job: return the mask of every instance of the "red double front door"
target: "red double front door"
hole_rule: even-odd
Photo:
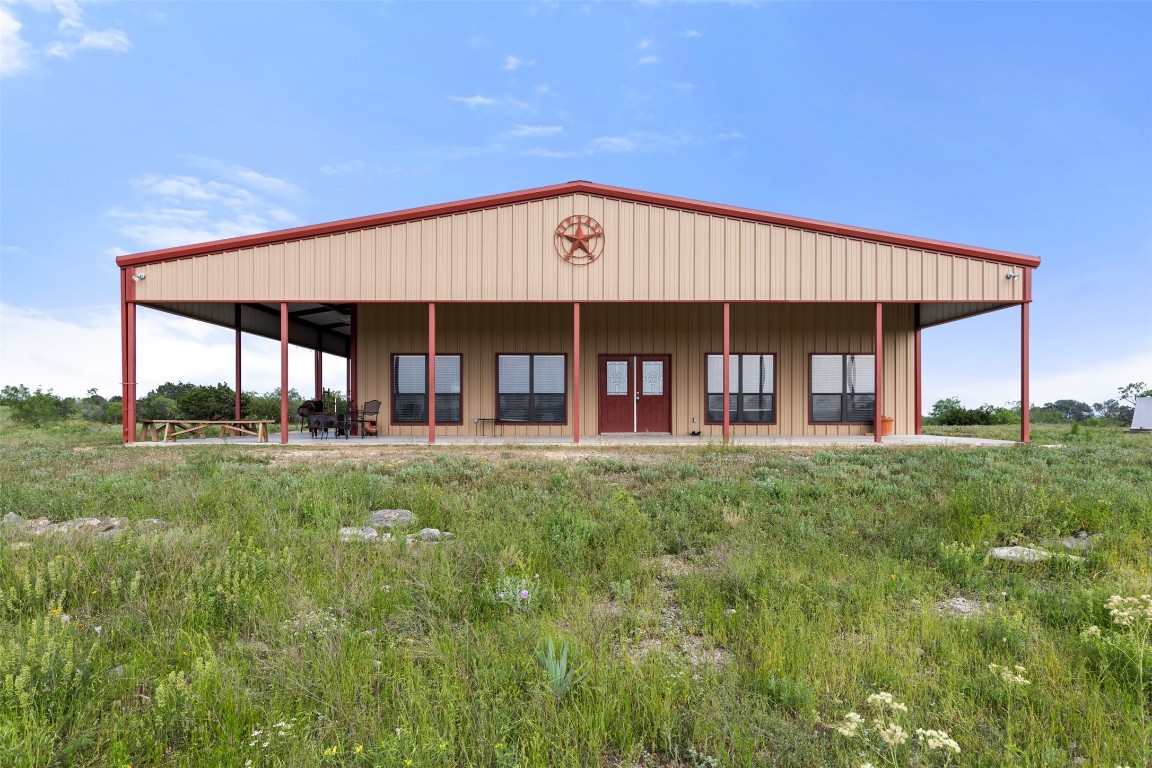
[[[599,360],[599,433],[651,432],[671,433],[670,355],[600,355]]]

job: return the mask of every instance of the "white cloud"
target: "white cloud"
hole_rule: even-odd
[[[11,14],[7,8],[0,6],[0,76],[6,77],[14,75],[26,69],[30,66],[34,53],[33,47],[21,36],[22,24]]]
[[[647,55],[640,58],[637,62],[638,65],[650,65],[657,64],[661,62],[661,58],[656,55]]]
[[[325,165],[320,168],[321,172],[326,175],[354,174],[362,171],[366,166],[362,160],[353,160],[341,163]]]
[[[68,59],[78,51],[86,49],[111,51],[116,52],[126,52],[132,47],[125,32],[117,29],[93,30],[80,30],[78,39],[66,41],[55,41],[47,47],[46,53],[51,56]]]
[[[684,31],[681,36],[688,39],[701,38],[702,34],[698,31],[693,29],[689,29]]]
[[[131,49],[131,43],[126,32],[115,28],[93,29],[84,21],[84,10],[77,0],[52,0],[27,3],[23,6],[42,12],[59,14],[60,18],[56,25],[54,38],[40,43],[31,42],[25,38],[24,26],[16,17],[12,7],[15,3],[9,1],[0,6],[0,76],[11,76],[30,68],[38,56],[37,46],[42,46],[44,54],[50,57],[68,59],[83,50],[97,50],[123,53]]]
[[[642,51],[651,48],[655,43],[655,41],[651,39],[642,39],[637,45],[637,49]]]
[[[731,131],[733,132],[728,132],[717,134],[715,138],[718,141],[741,140],[747,138],[744,134],[738,131]]]
[[[519,68],[524,63],[519,57],[510,54],[506,58],[502,69],[513,71]]]
[[[453,101],[465,104],[471,107],[484,106],[495,106],[498,102],[494,99],[477,94],[469,97],[458,97],[460,96],[451,97]]]
[[[563,129],[562,126],[550,125],[517,125],[506,134],[513,138],[534,138],[552,136],[561,133]]]
[[[93,386],[106,397],[120,394],[120,305],[110,305],[49,312],[10,305],[0,305],[0,371],[4,371],[1,384],[21,384],[52,389],[61,396],[81,396]],[[141,307],[137,313],[137,393],[141,397],[164,381],[188,381],[205,384],[234,383],[234,331]],[[279,386],[279,342],[245,335],[243,339],[242,389],[266,392]],[[313,390],[313,352],[290,346],[289,366],[290,386],[305,392]],[[325,358],[325,386],[342,392],[346,384],[342,359]]]
[[[549,158],[569,158],[588,155],[592,153],[588,151],[566,150],[551,150],[540,148],[532,148],[524,151],[522,155]]]
[[[626,137],[616,136],[605,136],[594,139],[591,143],[591,148],[596,151],[613,152],[629,152],[636,149],[636,144],[633,140]]]
[[[149,174],[134,181],[138,202],[134,206],[117,205],[106,212],[106,218],[117,233],[131,241],[140,250],[150,250],[234,237],[288,227],[298,223],[296,215],[268,197],[295,198],[303,194],[301,190],[289,182],[240,166],[226,164],[212,158],[192,158],[192,164],[227,180],[183,174],[177,175]]]

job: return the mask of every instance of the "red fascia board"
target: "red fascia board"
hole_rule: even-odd
[[[1041,261],[1038,257],[778,214],[581,181],[561,184],[331,222],[121,256],[116,261],[122,268],[307,238],[341,233],[572,194],[581,193],[737,219],[811,230],[828,234],[950,254],[1027,267],[1037,267]]]

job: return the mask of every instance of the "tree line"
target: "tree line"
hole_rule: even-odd
[[[39,387],[32,391],[23,385],[8,385],[0,389],[0,406],[8,406],[13,420],[36,426],[67,419],[113,424],[122,422],[122,397],[103,398],[93,387],[84,397],[63,397]],[[138,419],[180,419],[211,420],[232,419],[235,414],[235,390],[223,382],[213,386],[179,382],[164,382],[136,402]],[[1036,424],[1093,421],[1129,426],[1133,417],[1135,398],[1152,394],[1145,382],[1135,382],[1118,388],[1119,397],[1090,405],[1074,399],[1062,399],[1029,408],[1031,421]],[[987,404],[974,408],[965,408],[958,398],[953,397],[938,400],[925,420],[926,424],[970,426],[1020,423],[1020,405],[1018,401],[1000,407]],[[241,418],[280,420],[280,389],[261,394],[251,391],[241,392]],[[290,414],[294,414],[304,399],[296,389],[288,391]],[[325,402],[334,402],[338,411],[346,406],[342,395],[328,391]]]
[[[1031,405],[1029,413],[1031,422],[1035,424],[1094,421],[1103,424],[1130,426],[1133,418],[1136,397],[1152,396],[1152,389],[1148,388],[1145,382],[1134,382],[1118,388],[1118,397],[1092,404],[1072,399],[1062,399],[1046,403],[1042,406]],[[968,426],[972,425],[1019,424],[1021,419],[1019,401],[999,407],[987,404],[974,408],[965,408],[957,397],[938,400],[925,420],[924,424]]]
[[[0,406],[8,406],[12,420],[35,426],[68,419],[78,419],[90,422],[113,424],[121,423],[123,408],[122,397],[103,398],[93,387],[85,397],[61,397],[51,389],[45,390],[38,386],[34,391],[23,385],[8,385],[0,389]],[[235,418],[235,390],[226,384],[203,385],[181,382],[165,382],[136,401],[137,419],[174,419],[215,420]],[[251,391],[241,392],[241,418],[280,420],[280,389],[261,394]],[[288,389],[290,413],[294,414],[304,399],[296,389]],[[338,409],[344,408],[344,398],[328,390],[326,400]]]

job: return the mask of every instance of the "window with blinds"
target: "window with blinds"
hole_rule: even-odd
[[[742,354],[729,356],[729,423],[775,424],[775,356],[771,354]],[[723,423],[723,354],[708,354],[706,362],[706,376],[707,382],[706,423]]]
[[[498,386],[497,391],[497,421],[507,423],[563,424],[566,420],[566,359],[564,355],[497,355]]]
[[[427,355],[394,355],[392,369],[392,423],[397,424],[428,424],[427,369]],[[462,355],[436,355],[436,374],[435,391],[436,423],[441,424],[462,424]]]
[[[875,355],[834,355],[820,354],[811,356],[810,384],[811,388],[810,414],[812,423],[871,423],[874,417],[875,401]]]

